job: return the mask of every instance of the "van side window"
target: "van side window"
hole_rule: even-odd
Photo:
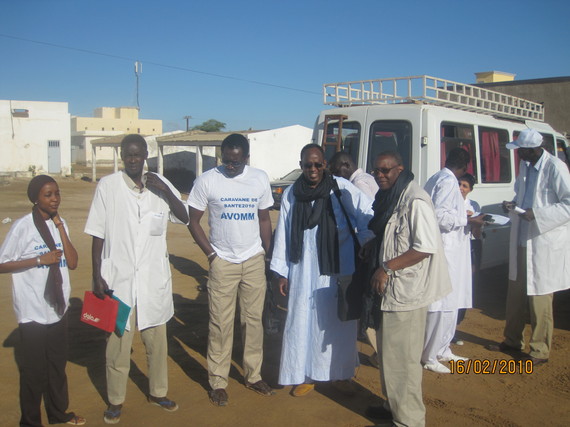
[[[448,152],[454,148],[459,147],[464,149],[470,153],[471,157],[471,161],[467,168],[467,172],[477,178],[477,167],[475,146],[474,131],[473,126],[468,124],[445,122],[441,122],[440,163],[441,168],[445,167],[445,162]]]
[[[345,120],[342,124],[341,144],[340,151],[347,152],[356,161],[358,161],[360,142],[360,134],[361,126],[359,122],[353,121],[351,122]],[[336,143],[339,131],[339,122],[332,122],[328,124],[326,131],[326,140],[330,143]],[[336,147],[333,145],[324,145],[325,153],[325,158],[328,162],[336,152]]]
[[[381,153],[387,151],[397,151],[402,156],[403,164],[406,169],[411,169],[411,156],[412,126],[410,122],[402,120],[382,120],[371,123],[368,148],[368,152],[366,168],[366,172],[372,171],[375,158]]]
[[[507,130],[484,127],[479,127],[478,131],[479,137],[479,152],[481,157],[480,161],[481,179],[481,183],[505,183],[511,181],[510,150],[505,147],[509,140],[509,135]]]

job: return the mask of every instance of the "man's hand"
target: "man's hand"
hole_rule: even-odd
[[[288,279],[286,278],[281,277],[278,279],[278,283],[280,294],[283,296],[287,296],[288,292]]]
[[[525,220],[530,222],[531,221],[535,220],[534,212],[533,212],[532,208],[528,208],[530,209],[526,209],[525,213],[521,214],[519,214],[520,217]]]
[[[376,242],[376,241],[375,237],[367,242],[361,247],[359,252],[358,254],[359,258],[365,261],[368,261],[370,257],[373,250],[373,248]]]
[[[502,207],[504,213],[508,213],[513,210],[516,205],[516,203],[512,201],[503,201]]]
[[[485,214],[480,214],[480,215],[473,217],[469,217],[468,220],[468,224],[473,225],[471,226],[481,227],[486,224],[483,218],[485,217]]]
[[[60,261],[63,254],[63,250],[55,250],[44,254],[39,257],[40,259],[40,263],[43,265],[47,265],[58,264]]]
[[[151,172],[147,172],[145,175],[146,179],[146,184],[147,188],[152,189],[154,189],[161,193],[166,193],[169,189],[167,185],[155,174]]]
[[[104,293],[109,290],[109,288],[106,282],[103,278],[97,278],[99,279],[94,279],[93,284],[93,291],[94,295],[100,299],[104,299],[106,294]]]
[[[379,295],[384,295],[388,278],[388,276],[383,268],[379,267],[373,274],[371,279],[370,284],[372,291],[377,293]]]

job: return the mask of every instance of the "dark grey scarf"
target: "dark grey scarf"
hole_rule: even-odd
[[[337,228],[330,195],[333,187],[333,177],[325,170],[323,179],[315,188],[311,188],[303,175],[293,184],[293,193],[295,197],[295,203],[293,209],[290,252],[289,257],[292,263],[298,263],[302,257],[304,231],[318,226],[316,237],[316,241],[319,267],[321,275],[333,275],[339,273],[339,248]]]

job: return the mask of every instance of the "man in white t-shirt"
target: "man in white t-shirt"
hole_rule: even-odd
[[[226,390],[231,362],[236,299],[239,295],[240,317],[244,347],[243,364],[246,387],[262,395],[269,396],[275,392],[261,378],[261,368],[263,357],[263,336],[262,315],[266,291],[265,254],[269,249],[271,237],[271,224],[268,210],[273,204],[268,176],[264,171],[247,166],[249,155],[249,144],[247,138],[240,134],[231,134],[223,140],[221,148],[223,165],[208,171],[196,179],[187,201],[190,216],[189,229],[194,239],[207,257],[209,262],[208,299],[210,317],[207,355],[209,382],[212,389],[209,393],[210,402],[218,406],[227,406],[228,397]],[[199,222],[208,207],[209,239]]]

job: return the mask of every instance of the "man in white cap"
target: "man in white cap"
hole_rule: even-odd
[[[567,166],[560,160],[542,148],[542,135],[534,129],[527,129],[522,131],[516,140],[505,146],[510,149],[518,149],[518,155],[521,160],[519,174],[515,183],[515,199],[511,202],[503,202],[504,210],[510,212],[511,222],[509,281],[506,308],[506,323],[503,343],[490,345],[486,348],[495,351],[508,351],[521,352],[525,346],[523,333],[525,325],[525,310],[528,302],[531,322],[530,351],[527,357],[536,366],[548,362],[553,331],[553,311],[552,304],[554,292],[570,288],[570,176]]]

